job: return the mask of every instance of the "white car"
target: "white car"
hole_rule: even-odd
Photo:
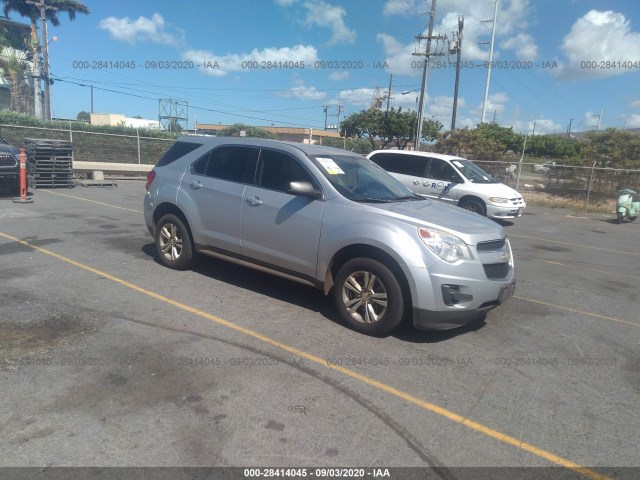
[[[543,164],[535,164],[533,167],[533,172],[536,173],[546,174],[550,172],[551,169],[555,166],[555,162],[547,162]]]
[[[513,219],[521,216],[526,206],[523,196],[508,186],[501,183],[471,161],[460,157],[427,152],[420,152],[397,150],[378,150],[370,153],[367,157],[384,169],[416,193],[422,196],[443,201],[464,208],[493,219]]]

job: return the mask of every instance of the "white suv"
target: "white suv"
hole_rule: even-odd
[[[379,150],[370,153],[367,157],[383,168],[409,188],[419,195],[453,204],[493,219],[511,219],[520,217],[526,206],[524,199],[517,191],[501,183],[471,161],[460,157],[427,152],[420,152],[396,150]]]

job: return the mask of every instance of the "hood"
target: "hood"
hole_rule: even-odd
[[[368,203],[362,204],[364,209],[369,212],[419,226],[433,227],[448,231],[463,239],[468,245],[474,245],[479,242],[500,239],[505,237],[504,228],[493,221],[462,208],[428,200],[374,204]]]
[[[20,152],[20,150],[13,146],[5,143],[0,143],[0,153],[9,153],[18,156]]]

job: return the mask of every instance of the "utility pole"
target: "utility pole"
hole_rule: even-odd
[[[337,107],[338,109],[337,120],[336,131],[339,132],[340,130],[340,117],[342,110],[343,106],[342,105],[338,105]]]
[[[494,14],[490,47],[490,51],[485,88],[484,98],[482,110],[481,123],[485,123],[485,116],[490,82],[491,70],[493,54],[495,35],[498,6],[499,0],[495,0]]]
[[[536,123],[536,121],[534,121],[532,135],[533,136],[535,135]]]
[[[571,117],[567,132],[567,138],[570,138],[571,130],[572,123],[574,119],[572,118]]]
[[[90,85],[91,99],[91,106],[90,113],[94,113],[94,105],[93,84]]]
[[[384,120],[385,136],[385,141],[387,141],[388,127],[388,115],[390,103],[391,94],[392,82],[392,75],[390,75],[389,85],[388,90],[386,97],[387,102]]]
[[[323,108],[325,116],[324,125],[324,129],[326,132],[327,128],[327,118],[328,106],[324,106]]]
[[[53,10],[57,10],[56,7],[45,5],[44,0],[40,0],[37,2],[34,0],[27,0],[26,3],[36,6],[40,11],[40,17],[42,25],[42,47],[43,55],[44,83],[44,120],[51,120],[50,82],[48,54],[48,38],[47,33],[46,10],[50,9]]]
[[[495,124],[496,122],[496,120],[497,110],[494,110],[494,113],[492,123]]]
[[[34,90],[34,116],[41,120],[43,119],[41,89],[41,78],[39,60],[39,39],[37,33],[37,28],[36,24],[32,24],[31,29],[31,44],[33,55],[33,65],[32,74]]]
[[[457,107],[459,88],[460,69],[461,61],[461,55],[462,41],[463,37],[462,32],[464,24],[464,17],[459,15],[458,20],[458,30],[456,44],[456,50],[457,54],[456,63],[456,74],[455,81],[454,98],[451,129],[453,132],[455,129],[457,111]]]
[[[440,36],[433,36],[433,30],[435,14],[436,0],[432,0],[428,33],[426,37],[421,35],[417,36],[417,40],[427,39],[427,45],[425,53],[413,53],[413,55],[424,57],[422,81],[419,103],[419,107],[417,119],[416,144],[416,149],[419,150],[420,140],[422,136],[422,132],[424,113],[424,103],[427,85],[427,74],[430,56],[439,55],[443,54],[431,53],[431,43],[434,38],[438,40],[444,37]]]

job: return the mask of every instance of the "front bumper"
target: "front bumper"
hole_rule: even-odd
[[[423,268],[411,268],[413,277],[416,282],[416,293],[412,292],[413,298],[413,323],[415,328],[425,330],[445,330],[459,327],[475,321],[484,316],[489,311],[499,306],[515,292],[515,280],[512,266],[504,278],[496,279],[488,279],[486,275],[482,264],[475,262],[464,265],[447,265],[439,264],[429,272]],[[455,274],[458,267],[463,270],[463,276],[450,275],[452,270]]]
[[[517,218],[521,216],[523,212],[526,207],[526,203],[524,201],[516,205],[507,204],[503,206],[500,206],[488,204],[487,207],[487,217],[495,219],[508,219]]]

